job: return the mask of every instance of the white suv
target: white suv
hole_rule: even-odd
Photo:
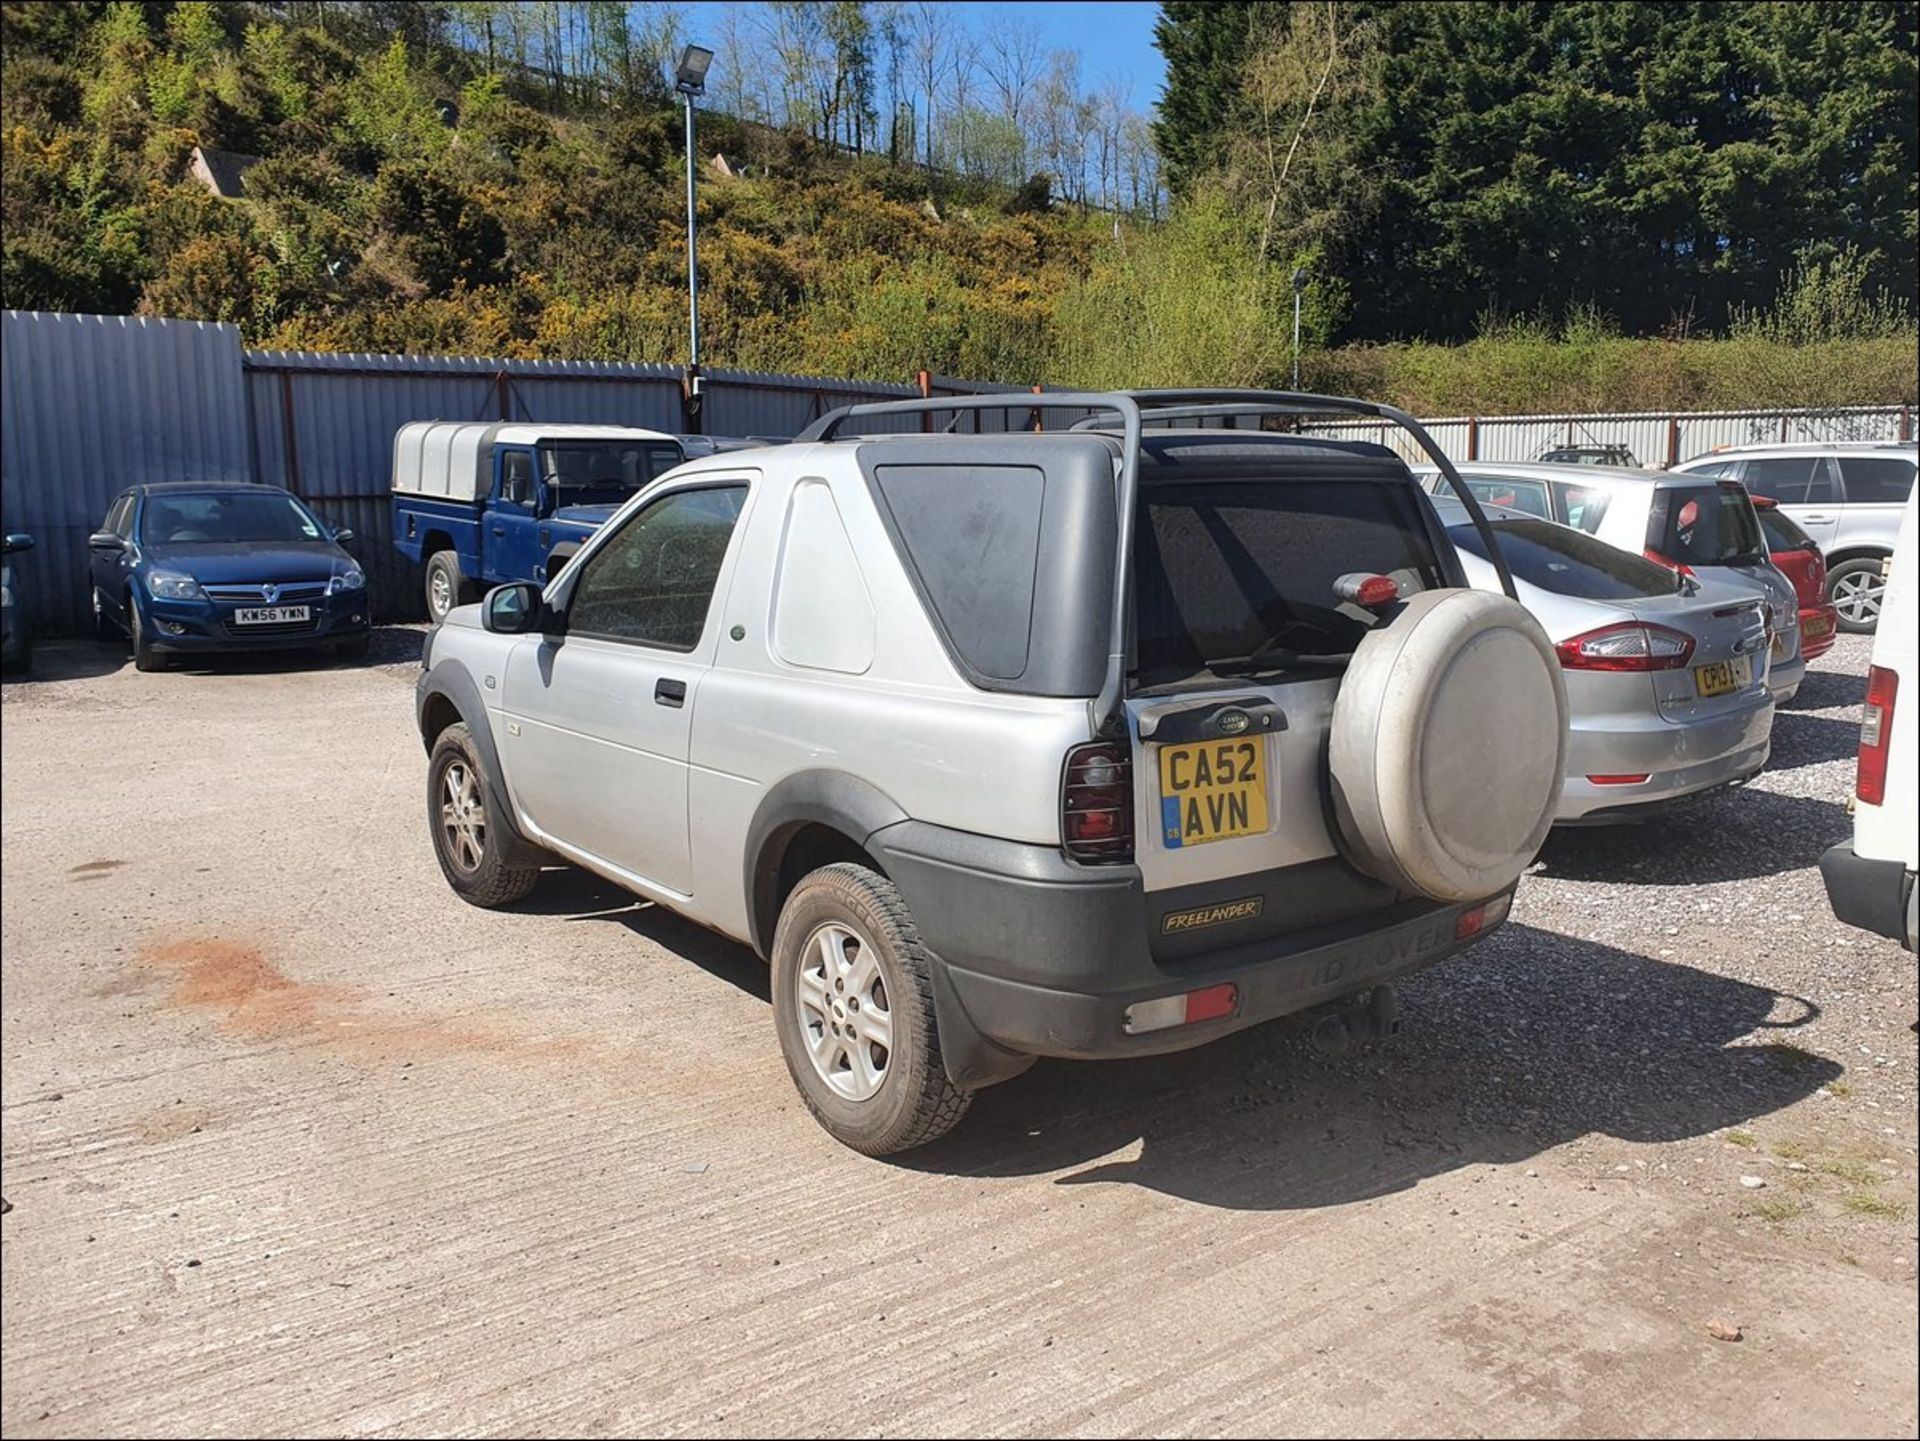
[[[1336,1002],[1314,1028],[1329,1047],[1394,1029],[1391,978],[1444,957],[1495,926],[1555,814],[1567,742],[1566,699],[1553,648],[1511,595],[1465,589],[1457,557],[1411,473],[1384,446],[1172,425],[1193,411],[1338,409],[1418,424],[1385,406],[1253,393],[1133,393],[869,404],[833,413],[792,444],[702,457],[673,470],[624,506],[547,587],[503,585],[432,632],[417,693],[431,832],[446,880],[474,904],[505,905],[528,892],[543,861],[565,858],[751,946],[771,963],[775,1027],[794,1083],[829,1132],[870,1155],[916,1146],[951,1127],[975,1089],[1021,1072],[1038,1056],[1119,1057],[1182,1049],[1279,1015]],[[1093,412],[1083,427],[1045,433],[923,434],[937,412],[1040,414]],[[853,417],[902,432],[843,436]]]
[[[1916,498],[1909,496],[1884,588],[1884,625],[1874,643],[1859,744],[1852,841],[1831,848],[1822,858],[1821,866],[1833,911],[1844,922],[1899,940],[1910,951],[1916,950],[1916,872],[1920,870],[1920,697],[1920,524],[1916,517]]]
[[[1753,494],[1771,497],[1816,542],[1827,564],[1827,588],[1842,631],[1871,634],[1879,620],[1883,591],[1882,562],[1893,552],[1905,503],[1914,490],[1920,450],[1913,442],[1804,442],[1728,447],[1684,462],[1674,470],[1737,480]]]

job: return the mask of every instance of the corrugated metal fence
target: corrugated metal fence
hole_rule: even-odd
[[[680,371],[663,365],[243,350],[236,327],[205,323],[7,311],[0,337],[0,504],[7,529],[33,532],[38,547],[14,573],[41,630],[78,631],[88,622],[87,536],[99,523],[112,496],[131,484],[172,480],[243,479],[285,485],[358,534],[352,547],[369,573],[376,615],[391,619],[420,613],[420,578],[392,547],[389,493],[392,436],[406,421],[495,419],[624,423],[671,431],[680,429]],[[1893,407],[1819,411],[1451,418],[1426,423],[1454,459],[1532,459],[1555,443],[1625,443],[1642,464],[1665,464],[1722,445],[1755,440],[1911,437],[1911,413]],[[839,404],[919,395],[1018,394],[1029,388],[920,374],[910,385],[718,370],[706,375],[706,428],[711,434],[788,437]],[[958,421],[964,430],[1021,428],[1031,417],[1017,408]],[[1376,436],[1407,452],[1405,435],[1359,422],[1313,426],[1321,433]],[[1073,417],[1046,412],[1049,429]]]
[[[270,351],[247,351],[244,360],[256,479],[292,489],[333,522],[350,526],[358,538],[353,548],[368,573],[376,614],[386,619],[420,613],[421,576],[391,544],[390,475],[394,433],[410,420],[500,420],[628,424],[672,432],[681,428],[681,385],[679,368],[664,365]],[[706,376],[705,427],[710,434],[789,437],[819,415],[844,403],[918,395],[916,386],[720,370]]]
[[[1772,442],[1912,439],[1914,432],[1910,407],[1891,406],[1795,410],[1440,418],[1422,422],[1436,441],[1453,461],[1532,461],[1556,446],[1625,445],[1641,466],[1664,468],[1721,446]],[[1426,460],[1406,433],[1381,421],[1316,423],[1309,428],[1318,434],[1380,441],[1410,460]]]
[[[0,510],[7,530],[32,533],[37,549],[17,558],[13,577],[40,629],[77,631],[88,623],[87,537],[100,523],[112,497],[131,484],[195,478],[245,480],[252,477],[239,331],[226,325],[8,311],[0,319]]]

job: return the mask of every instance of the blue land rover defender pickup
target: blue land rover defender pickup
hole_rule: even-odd
[[[403,425],[396,435],[392,484],[395,545],[406,557],[425,566],[425,595],[429,619],[439,623],[454,606],[477,600],[486,586],[512,582],[545,584],[630,495],[686,458],[674,435],[618,426],[471,422],[416,422]]]

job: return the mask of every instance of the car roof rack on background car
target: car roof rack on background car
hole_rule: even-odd
[[[1395,424],[1413,436],[1443,474],[1480,533],[1505,594],[1517,599],[1516,589],[1495,532],[1479,502],[1448,457],[1416,419],[1397,408],[1375,402],[1307,393],[1233,388],[1194,388],[946,397],[858,403],[837,408],[809,425],[794,442],[833,442],[846,421],[860,417],[918,415],[954,412],[954,425],[962,414],[973,413],[977,431],[979,413],[1027,411],[1037,431],[1041,410],[1106,410],[1120,417],[1121,447],[1117,500],[1117,561],[1110,617],[1110,640],[1106,674],[1099,694],[1092,703],[1092,724],[1097,735],[1116,735],[1123,727],[1128,601],[1132,584],[1133,528],[1139,493],[1139,463],[1146,418],[1161,421],[1219,415],[1303,415],[1334,412],[1371,416]]]

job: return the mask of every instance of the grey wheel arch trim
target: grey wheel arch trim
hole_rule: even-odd
[[[462,663],[450,659],[423,673],[416,684],[416,719],[425,748],[430,755],[440,732],[428,727],[429,702],[437,697],[446,701],[466,725],[483,764],[482,778],[492,826],[503,841],[503,861],[512,866],[534,866],[546,859],[546,853],[519,833],[514,812],[503,787],[501,766],[479,687]]]
[[[750,944],[763,959],[770,959],[774,931],[778,918],[775,902],[779,873],[778,859],[788,839],[806,824],[819,824],[838,831],[865,849],[874,832],[908,818],[895,802],[872,784],[844,772],[814,769],[789,775],[771,787],[762,799],[746,834],[744,882]]]

